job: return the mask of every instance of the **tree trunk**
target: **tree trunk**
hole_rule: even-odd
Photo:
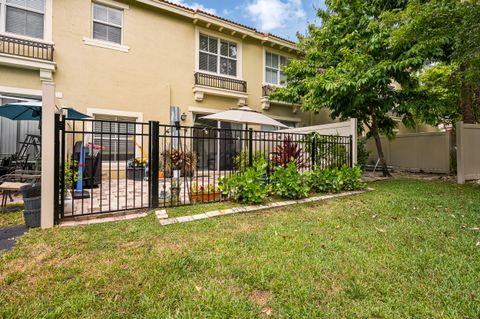
[[[475,115],[473,107],[473,92],[472,88],[469,84],[464,82],[463,84],[462,82],[461,93],[461,99],[462,115],[462,119],[464,123],[473,124],[475,123]]]
[[[473,106],[474,104],[474,94],[472,85],[466,80],[464,73],[467,69],[467,65],[464,63],[460,65],[460,71],[462,75],[462,79],[460,95],[461,103],[462,115],[462,119],[464,123],[473,124],[475,123],[475,114]]]
[[[475,115],[476,123],[480,123],[480,85],[477,85],[475,89],[475,93],[474,104],[473,106]]]
[[[370,132],[373,137],[375,141],[377,151],[379,159],[380,159],[380,163],[382,166],[383,176],[386,177],[391,177],[391,175],[389,171],[388,170],[387,164],[385,159],[381,142],[380,135],[378,129],[377,120],[375,114],[372,114],[372,123],[371,127]]]

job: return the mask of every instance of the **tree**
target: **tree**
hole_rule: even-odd
[[[397,14],[389,17],[396,27],[392,35],[392,46],[404,52],[405,56],[421,57],[426,64],[441,62],[446,66],[453,68],[449,80],[454,84],[447,87],[459,96],[459,107],[464,122],[469,123],[480,122],[480,1],[476,0],[410,0],[405,9]]]
[[[460,102],[459,89],[461,84],[459,80],[456,76],[455,71],[458,67],[454,64],[448,64],[442,63],[426,67],[420,72],[418,77],[420,82],[419,91],[419,98],[411,110],[414,115],[415,119],[427,124],[434,126],[444,125],[442,127],[451,127],[462,118],[462,112],[460,106]]]
[[[300,37],[299,46],[304,52],[304,57],[290,62],[285,68],[287,79],[287,87],[274,92],[272,97],[292,102],[300,99],[305,110],[316,110],[327,107],[331,112],[331,117],[342,119],[357,117],[361,128],[368,127],[368,136],[374,137],[379,159],[383,167],[384,175],[389,175],[380,139],[380,133],[392,138],[395,125],[392,115],[402,116],[405,124],[411,125],[414,120],[410,111],[418,93],[418,80],[412,73],[422,67],[424,60],[413,55],[405,56],[403,51],[391,45],[391,35],[395,27],[395,20],[382,18],[406,8],[406,1],[398,1],[326,0],[327,10],[320,9],[317,14],[321,20],[321,26],[311,25],[306,37]]]

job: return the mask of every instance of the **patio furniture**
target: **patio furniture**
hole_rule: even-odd
[[[13,182],[5,182],[0,185],[0,191],[2,191],[2,200],[0,206],[0,207],[3,211],[7,205],[7,201],[9,197],[11,202],[12,201],[13,201],[12,193],[19,192],[23,186],[31,185],[29,183]]]
[[[12,194],[19,191],[22,186],[34,184],[39,182],[41,178],[41,171],[25,170],[16,170],[0,177],[0,190],[2,193],[2,199],[0,207],[5,208],[9,197],[12,202],[13,200]]]

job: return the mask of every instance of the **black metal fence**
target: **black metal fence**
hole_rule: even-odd
[[[191,127],[163,125],[158,122],[143,123],[96,120],[76,120],[66,119],[62,121],[58,120],[59,196],[58,218],[130,210],[185,205],[226,200],[220,193],[218,188],[220,179],[247,168],[260,158],[267,160],[267,174],[272,173],[277,165],[284,165],[294,158],[300,171],[311,170],[317,165],[323,168],[346,165],[352,166],[352,136],[333,136],[247,130],[229,129],[210,127]]]

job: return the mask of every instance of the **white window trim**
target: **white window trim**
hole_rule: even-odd
[[[267,69],[266,60],[266,56],[267,52],[271,54],[277,55],[280,59],[280,55],[281,56],[287,59],[287,60],[292,59],[286,55],[270,50],[269,50],[264,47],[263,48],[263,77],[262,81],[263,85],[267,85],[275,87],[284,87],[287,85],[285,84],[281,84],[280,81],[280,71],[278,74],[278,78],[279,82],[278,84],[268,83],[266,80],[266,67]],[[280,60],[279,62],[279,67],[280,65]]]
[[[45,12],[43,13],[44,17],[44,34],[43,39],[39,38],[31,37],[23,35],[19,35],[14,33],[6,32],[6,0],[0,0],[0,34],[3,35],[17,38],[32,41],[40,42],[48,44],[53,44],[52,28],[53,6],[53,0],[45,0]],[[35,10],[29,10],[33,12],[38,12]],[[17,7],[14,5],[8,5],[10,6]]]
[[[130,47],[128,46],[122,45],[112,42],[104,41],[96,39],[85,37],[83,39],[84,44],[103,48],[115,50],[128,53],[130,49]]]
[[[83,37],[84,44],[97,47],[115,50],[122,52],[128,53],[130,51],[130,47],[124,44],[125,24],[125,10],[129,9],[129,6],[115,1],[109,0],[96,0],[91,2],[90,19],[90,35],[87,37]],[[93,15],[94,8],[94,4],[97,4],[114,8],[115,9],[122,10],[122,15],[121,38],[121,44],[115,43],[116,42],[105,41],[93,38],[93,34],[94,14]]]
[[[203,28],[196,26],[195,29],[195,72],[198,72],[222,77],[235,79],[239,80],[243,80],[242,55],[243,48],[242,41],[236,38],[220,33],[215,33]],[[199,69],[199,57],[200,49],[199,45],[200,39],[200,34],[204,34],[209,36],[214,37],[220,40],[224,40],[235,43],[237,46],[237,76],[232,76],[214,72],[205,71]],[[218,63],[218,69],[220,66]],[[220,50],[220,47],[217,48]]]

